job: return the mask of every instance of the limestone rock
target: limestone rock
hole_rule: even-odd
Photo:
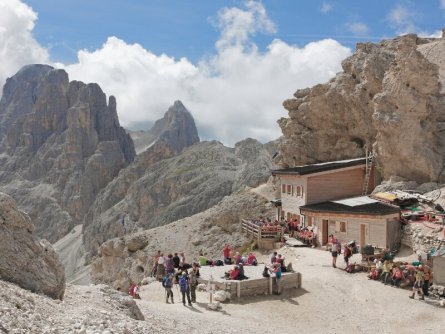
[[[186,147],[190,146],[199,141],[199,138],[196,126],[192,115],[184,106],[181,101],[175,101],[165,114],[163,118],[157,121],[149,131],[145,131],[129,132],[135,144],[136,151],[138,154],[144,151],[159,139],[167,143],[172,147],[174,151],[179,152]]]
[[[270,175],[271,159],[269,152],[257,140],[247,139],[236,144],[234,148],[228,148],[218,142],[199,142],[185,149],[177,156],[170,145],[161,140],[139,155],[133,164],[128,167],[100,193],[85,220],[85,229],[84,238],[86,249],[94,256],[100,245],[108,239],[144,229],[160,226],[203,211],[215,205],[225,197],[246,187],[255,187],[267,181]]]
[[[64,269],[60,262],[57,254],[49,243],[45,240],[40,240],[33,235],[33,231],[34,227],[29,217],[24,213],[19,211],[14,200],[9,196],[0,192],[0,275],[2,279],[13,282],[26,289],[39,293],[43,293],[55,299],[62,299],[65,289],[65,282]]]
[[[119,171],[133,161],[135,154],[133,143],[130,137],[118,123],[115,98],[111,96],[107,102],[105,95],[97,84],[86,84],[76,81],[69,82],[67,72],[44,65],[30,65],[24,67],[14,76],[6,81],[0,103],[0,189],[14,197],[20,208],[26,210],[35,223],[37,234],[53,242],[57,240],[82,221],[84,216],[99,191],[115,177]]]
[[[295,92],[294,98],[282,103],[289,113],[289,118],[283,118],[278,121],[283,133],[279,146],[280,152],[278,159],[282,166],[290,166],[364,156],[366,147],[373,150],[376,156],[377,168],[385,181],[392,176],[399,176],[418,183],[433,182],[442,182],[445,178],[442,172],[444,163],[445,141],[443,134],[445,127],[445,103],[443,87],[445,65],[443,60],[445,56],[445,39],[422,39],[415,35],[408,35],[376,43],[358,43],[354,54],[342,62],[343,71],[327,83]]]

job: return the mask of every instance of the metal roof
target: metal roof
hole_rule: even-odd
[[[300,207],[301,211],[302,210],[313,212],[329,212],[334,213],[357,214],[380,215],[384,215],[394,213],[399,213],[400,209],[394,206],[385,204],[383,203],[369,198],[365,199],[366,196],[362,196],[360,197],[350,198],[342,200],[334,201],[330,201],[314,204],[310,204]]]
[[[353,166],[366,165],[366,158],[362,157],[364,158],[360,158],[344,160],[328,162],[314,164],[294,167],[281,169],[272,170],[272,174],[286,174],[301,175],[305,175],[327,171],[339,169]]]

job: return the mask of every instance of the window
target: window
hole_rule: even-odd
[[[301,196],[301,188],[302,187],[298,186],[296,188],[296,196],[299,197]]]
[[[346,222],[340,222],[340,232],[346,233]]]
[[[286,185],[284,184],[282,184],[282,193],[286,193]]]
[[[312,226],[312,223],[313,217],[309,216],[307,218],[307,226]]]
[[[303,191],[304,187],[301,187],[301,197],[303,197]]]
[[[287,193],[290,194],[291,194],[292,190],[292,186],[291,185],[287,185]]]

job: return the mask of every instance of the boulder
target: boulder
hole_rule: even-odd
[[[18,210],[15,201],[9,196],[0,192],[0,275],[2,279],[15,283],[23,288],[30,290],[37,293],[43,293],[55,299],[62,299],[65,291],[65,280],[64,269],[60,261],[56,252],[48,241],[39,239],[33,235],[34,227],[28,215]]]

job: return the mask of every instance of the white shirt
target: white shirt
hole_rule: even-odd
[[[165,258],[162,256],[160,256],[158,260],[158,264],[159,264],[163,265],[165,261]]]

